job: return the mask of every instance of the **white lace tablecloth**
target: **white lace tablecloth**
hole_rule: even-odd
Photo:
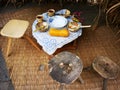
[[[63,47],[64,45],[69,43],[76,39],[80,36],[82,35],[82,29],[81,29],[76,32],[70,32],[70,35],[67,37],[60,37],[50,36],[48,32],[49,30],[46,32],[39,32],[41,31],[34,32],[35,29],[36,31],[36,27],[37,21],[36,19],[33,23],[32,28],[32,33],[33,37],[37,40],[37,42],[41,47],[42,45],[42,49],[48,54],[51,55],[59,48]],[[46,20],[49,24],[49,19],[50,17],[46,14],[48,13],[43,13],[42,15],[44,16],[44,20]],[[66,9],[63,9],[57,12],[55,13],[60,14],[64,14],[65,10]],[[68,22],[72,20],[69,18],[67,18]]]

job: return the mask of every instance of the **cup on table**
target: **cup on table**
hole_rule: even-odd
[[[66,8],[65,15],[63,16],[67,17],[70,16],[70,12],[71,14],[70,10],[67,10]]]
[[[43,20],[43,16],[41,15],[37,15],[36,18],[38,22],[42,22]]]
[[[55,14],[55,10],[53,9],[49,9],[48,12],[48,16],[50,16],[50,17],[54,15]]]

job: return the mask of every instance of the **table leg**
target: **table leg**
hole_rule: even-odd
[[[9,56],[10,47],[12,39],[13,38],[8,38],[7,50],[7,56]]]
[[[76,50],[77,49],[77,39],[73,41],[73,46]]]
[[[29,43],[35,47],[38,51],[42,51],[41,50],[39,47],[29,36],[25,35],[22,37],[29,41]]]

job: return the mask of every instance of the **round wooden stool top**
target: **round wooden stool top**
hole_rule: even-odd
[[[70,52],[64,51],[60,53],[59,53],[52,58],[51,59],[49,62],[50,72],[50,76],[55,80],[60,83],[65,84],[69,84],[73,82],[78,78],[79,78],[81,71],[82,73],[83,65],[81,59],[76,55]]]
[[[101,56],[99,56],[95,58],[93,64],[92,62],[93,69],[97,72],[104,78],[109,79],[113,79],[117,77],[119,73],[120,69],[118,65],[110,59],[107,57]]]

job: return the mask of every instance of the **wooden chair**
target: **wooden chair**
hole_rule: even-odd
[[[120,32],[120,28],[119,23],[120,25],[120,19],[119,15],[120,11],[119,10],[120,6],[120,2],[116,2],[116,4],[112,3],[114,4],[109,8],[108,9],[106,12],[106,22],[107,26],[114,30],[115,31],[116,30],[117,30],[116,34],[114,31],[115,34],[115,37],[119,38],[115,41],[116,45],[119,41],[120,43],[120,37],[119,36]]]
[[[32,2],[38,1],[39,6],[42,0],[32,0]],[[58,0],[58,1],[60,5],[61,7],[62,5],[62,1],[64,0]]]
[[[5,6],[6,7],[7,7],[9,3],[13,3],[13,4],[16,9],[16,2],[18,1],[14,0],[8,0]]]
[[[24,20],[20,20],[12,19],[14,20],[10,20],[3,28],[0,33],[1,33],[2,36],[4,36],[8,37],[7,52],[7,56],[9,56],[10,48],[12,41],[13,38],[20,38],[24,36],[25,31],[26,31],[29,24],[29,22]]]
[[[17,5],[20,4],[20,5],[24,4],[25,0],[20,0],[20,2],[19,2],[16,0],[8,0],[5,6],[6,8],[10,2],[11,3],[14,5],[15,9]]]
[[[115,36],[118,37],[118,38],[115,43],[116,43],[116,44],[120,42],[120,29],[119,29],[116,34]]]

